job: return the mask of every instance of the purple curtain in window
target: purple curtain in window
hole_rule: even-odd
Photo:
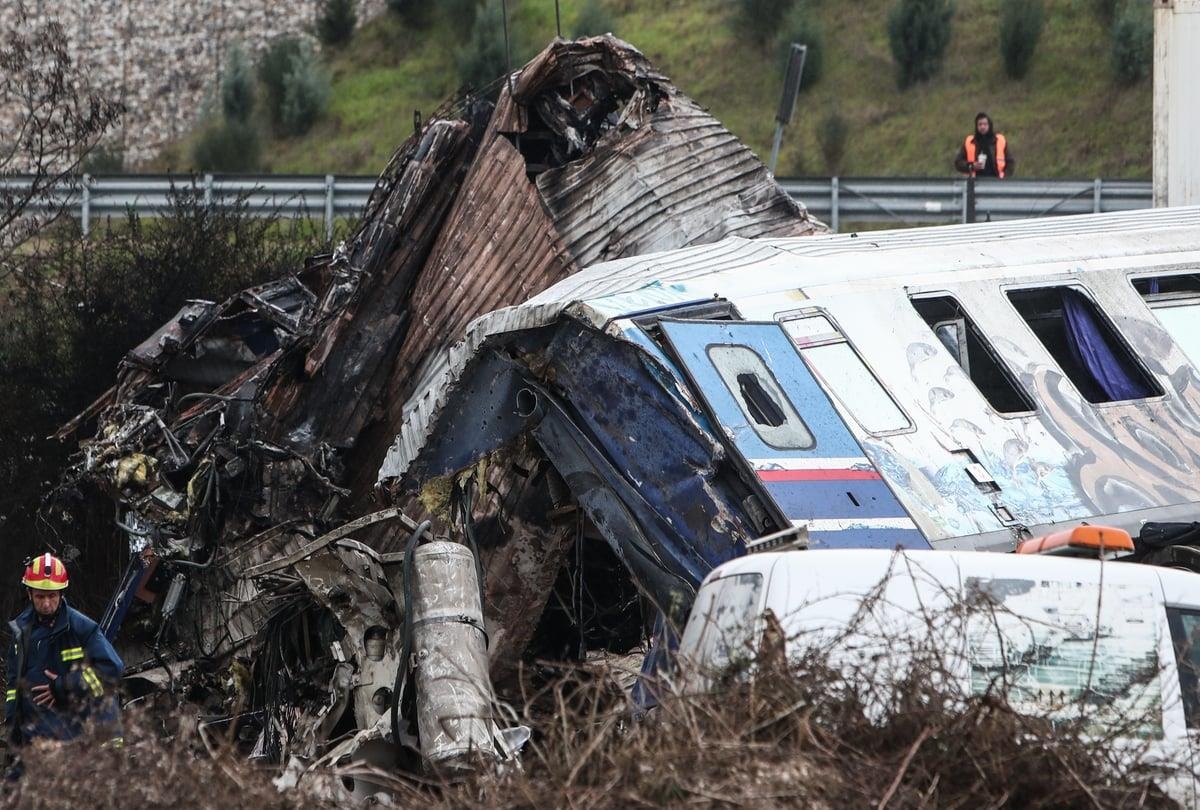
[[[1069,290],[1062,290],[1062,301],[1069,347],[1073,356],[1092,376],[1111,401],[1147,398],[1154,394],[1109,342],[1092,309],[1079,293]]]

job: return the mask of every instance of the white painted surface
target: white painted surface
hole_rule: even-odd
[[[1156,207],[1200,204],[1200,151],[1195,141],[1200,127],[1200,83],[1196,79],[1200,74],[1200,0],[1155,0],[1154,135],[1154,201]]]
[[[797,661],[817,649],[867,695],[903,677],[915,662],[929,663],[931,654],[940,655],[947,693],[960,689],[963,697],[1001,689],[1015,708],[1029,715],[1066,719],[1086,710],[1088,727],[1097,733],[1138,720],[1137,737],[1115,741],[1135,756],[1183,767],[1161,786],[1186,806],[1196,806],[1195,780],[1189,776],[1195,732],[1187,728],[1167,608],[1200,609],[1200,575],[1144,565],[1047,556],[937,551],[897,552],[863,549],[751,554],[720,566],[707,576],[681,638],[680,653],[691,665],[684,678],[688,688],[708,688],[714,670],[749,659],[758,648],[767,609],[779,621],[790,657]],[[1129,688],[1095,706],[1080,701],[1084,692],[1112,693],[1126,677]]]

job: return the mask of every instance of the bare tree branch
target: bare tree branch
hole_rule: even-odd
[[[7,124],[0,132],[0,279],[12,271],[11,257],[65,213],[65,204],[57,189],[72,184],[83,160],[123,111],[123,106],[91,86],[86,71],[71,58],[66,35],[59,22],[35,20],[23,3],[18,6],[15,22],[0,37],[0,120]]]

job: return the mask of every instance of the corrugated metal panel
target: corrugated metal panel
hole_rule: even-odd
[[[541,174],[536,182],[563,238],[582,267],[605,260],[718,241],[731,236],[800,236],[824,231],[824,227],[806,218],[801,207],[781,191],[759,160],[725,128],[684,96],[665,100],[634,133],[597,147],[598,157]]]
[[[481,151],[415,287],[408,307],[419,315],[398,352],[386,390],[393,393],[384,401],[389,415],[385,421],[391,431],[400,424],[407,397],[426,358],[441,355],[447,346],[462,337],[471,320],[492,309],[513,305],[550,286],[576,270],[540,204],[534,187],[525,179],[525,160],[506,138],[496,136]],[[384,435],[379,442],[363,442],[360,452],[368,457],[355,465],[364,490],[374,478],[390,435]]]

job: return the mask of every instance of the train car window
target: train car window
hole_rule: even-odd
[[[1035,410],[1036,406],[1025,391],[1019,387],[1008,368],[1002,363],[983,334],[957,301],[949,296],[912,298],[911,304],[974,384],[986,401],[998,412],[1004,414],[1027,413]]]
[[[1046,288],[1015,290],[1007,292],[1011,303],[1077,389],[1088,401],[1096,404],[1161,396],[1162,390],[1137,361],[1114,327],[1086,294],[1072,287],[1059,286]]]
[[[1200,296],[1200,274],[1192,273],[1137,278],[1132,280],[1133,287],[1146,299],[1160,300],[1167,297],[1175,297],[1182,296],[1189,297]]]
[[[1149,306],[1162,326],[1187,356],[1193,366],[1200,369],[1200,274],[1182,274],[1180,275],[1132,279],[1133,285]]]
[[[911,422],[842,334],[822,314],[782,321],[781,324],[796,345],[799,352],[820,383],[868,433],[877,434],[889,433],[910,428]]]
[[[754,431],[766,444],[778,449],[810,449],[815,446],[815,439],[799,415],[794,406],[761,357],[750,347],[738,345],[712,345],[707,348],[708,356]]]

